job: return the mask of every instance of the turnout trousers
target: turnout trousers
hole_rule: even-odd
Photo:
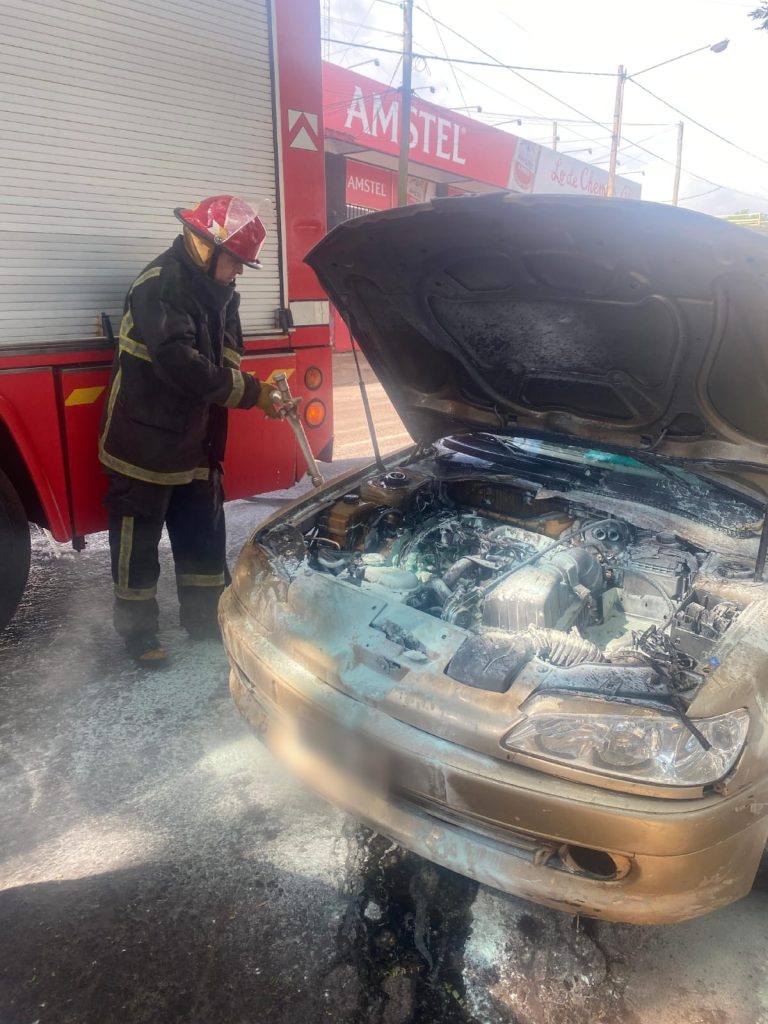
[[[158,547],[164,524],[168,531],[174,560],[181,625],[195,638],[218,636],[217,611],[218,599],[229,579],[226,563],[226,534],[220,473],[212,468],[209,479],[181,485],[155,485],[117,474],[109,474],[109,487],[105,503],[109,516],[109,537],[114,594],[114,626],[129,646],[157,633],[159,614],[156,592],[160,569]]]

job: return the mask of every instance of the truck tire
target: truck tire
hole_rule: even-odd
[[[25,510],[16,491],[4,473],[0,469],[0,631],[4,628],[13,616],[25,588],[30,568],[31,548],[30,532]]]

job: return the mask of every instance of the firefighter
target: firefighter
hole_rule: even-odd
[[[195,208],[174,210],[184,232],[135,279],[126,297],[115,360],[100,434],[99,455],[110,479],[105,503],[109,516],[109,537],[114,593],[114,624],[130,655],[141,665],[158,668],[167,662],[167,654],[158,641],[158,606],[155,593],[159,574],[158,546],[163,526],[167,527],[174,559],[181,624],[193,639],[218,638],[217,603],[228,577],[221,477],[229,409],[259,407],[272,419],[286,412],[271,386],[240,370],[243,342],[235,283],[244,266],[259,268],[258,254],[267,232],[252,207],[236,197],[224,195],[203,199]]]

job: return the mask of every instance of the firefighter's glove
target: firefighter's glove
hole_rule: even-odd
[[[269,382],[260,382],[260,389],[257,401],[258,406],[270,419],[282,419],[288,413],[296,409],[300,398],[294,398],[286,402],[281,398],[279,390]]]

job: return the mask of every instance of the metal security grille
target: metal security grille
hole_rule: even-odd
[[[346,206],[346,220],[366,215],[376,211],[360,206],[348,204]]]
[[[262,254],[263,271],[245,271],[240,281],[242,325],[251,334],[272,331],[281,301],[270,44],[269,0],[130,0],[4,0],[0,49],[0,347],[96,338],[100,311],[106,310],[118,324],[125,292],[142,267],[170,244],[179,229],[171,210],[210,194],[230,192],[249,200],[265,198],[273,211],[265,217],[269,232]]]

